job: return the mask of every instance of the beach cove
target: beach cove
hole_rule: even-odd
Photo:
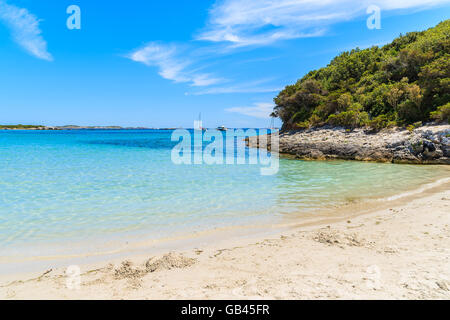
[[[112,287],[126,285],[137,288],[129,296],[140,292],[150,298],[149,292],[137,290],[143,280],[156,272],[184,274],[208,256],[205,268],[215,267],[218,261],[241,248],[248,250],[261,242],[264,250],[259,249],[244,257],[228,257],[237,264],[226,272],[262,259],[268,267],[275,261],[271,247],[283,248],[282,252],[288,256],[299,256],[293,249],[305,245],[301,252],[309,261],[314,259],[315,249],[309,242],[329,245],[325,251],[351,247],[368,249],[365,225],[354,222],[365,219],[377,226],[382,223],[369,217],[379,214],[381,221],[394,219],[393,210],[413,212],[411,202],[430,196],[436,201],[420,202],[419,209],[426,205],[441,215],[432,219],[445,219],[450,176],[448,166],[429,166],[343,161],[307,161],[280,159],[280,171],[274,176],[261,176],[257,165],[228,166],[181,166],[170,163],[170,152],[175,143],[170,140],[171,130],[139,130],[113,131],[70,131],[38,132],[13,131],[0,134],[0,145],[3,151],[2,225],[1,271],[1,287],[6,298],[19,298],[22,285],[60,281],[67,280],[67,266],[79,266],[81,274],[112,276],[118,281],[108,281]],[[86,289],[84,279],[79,290],[67,292],[73,295]],[[285,239],[292,239],[293,246],[284,247]],[[310,235],[297,239],[291,235],[305,233]],[[26,200],[19,207],[16,196]],[[359,232],[349,234],[347,226]],[[259,297],[277,297],[259,293]],[[372,250],[360,254],[371,255]],[[445,237],[440,230],[438,237]],[[201,297],[201,291],[194,291]]]

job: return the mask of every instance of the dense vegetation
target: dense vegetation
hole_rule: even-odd
[[[283,129],[295,129],[328,124],[350,128],[361,127],[369,127],[379,129],[391,126],[417,126],[426,121],[448,122],[450,117],[450,20],[446,20],[435,27],[422,32],[413,32],[402,35],[391,43],[380,48],[376,46],[365,50],[355,49],[350,52],[345,52],[334,58],[327,67],[310,72],[295,84],[287,86],[274,100],[276,105],[272,116],[281,118],[283,122]]]

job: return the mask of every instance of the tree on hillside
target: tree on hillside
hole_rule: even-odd
[[[310,72],[294,84],[283,89],[274,100],[276,105],[272,115],[280,118],[283,122],[283,129],[292,129],[329,124],[337,126],[356,127],[368,126],[378,129],[393,125],[404,126],[421,121],[448,121],[448,108],[450,101],[450,20],[446,20],[435,27],[422,32],[413,32],[402,35],[383,47],[374,47],[362,50],[358,49],[343,53],[333,59],[327,67]]]

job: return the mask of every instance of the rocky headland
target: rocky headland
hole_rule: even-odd
[[[299,159],[314,160],[325,160],[336,159],[416,164],[450,164],[450,125],[426,125],[411,131],[400,128],[385,129],[379,132],[374,132],[363,128],[353,130],[337,127],[329,127],[315,128],[297,131],[280,132],[279,149],[280,154],[292,155]],[[258,137],[252,137],[246,140],[249,147],[258,147]],[[268,149],[272,148],[269,143]]]

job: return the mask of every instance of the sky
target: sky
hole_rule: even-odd
[[[450,17],[450,0],[261,0],[257,1],[245,0],[169,0],[163,1],[145,0],[110,1],[102,0],[0,0],[0,124],[87,125],[118,125],[128,127],[191,127],[201,112],[204,127],[268,127],[271,121],[269,116],[274,105],[273,99],[284,86],[294,83],[309,71],[326,66],[333,57],[346,50],[386,44],[402,33],[427,29]],[[80,29],[69,29],[66,22],[74,11],[66,12],[71,4],[80,7]],[[375,4],[381,11],[381,29],[368,28],[367,23],[373,12],[367,9]]]

